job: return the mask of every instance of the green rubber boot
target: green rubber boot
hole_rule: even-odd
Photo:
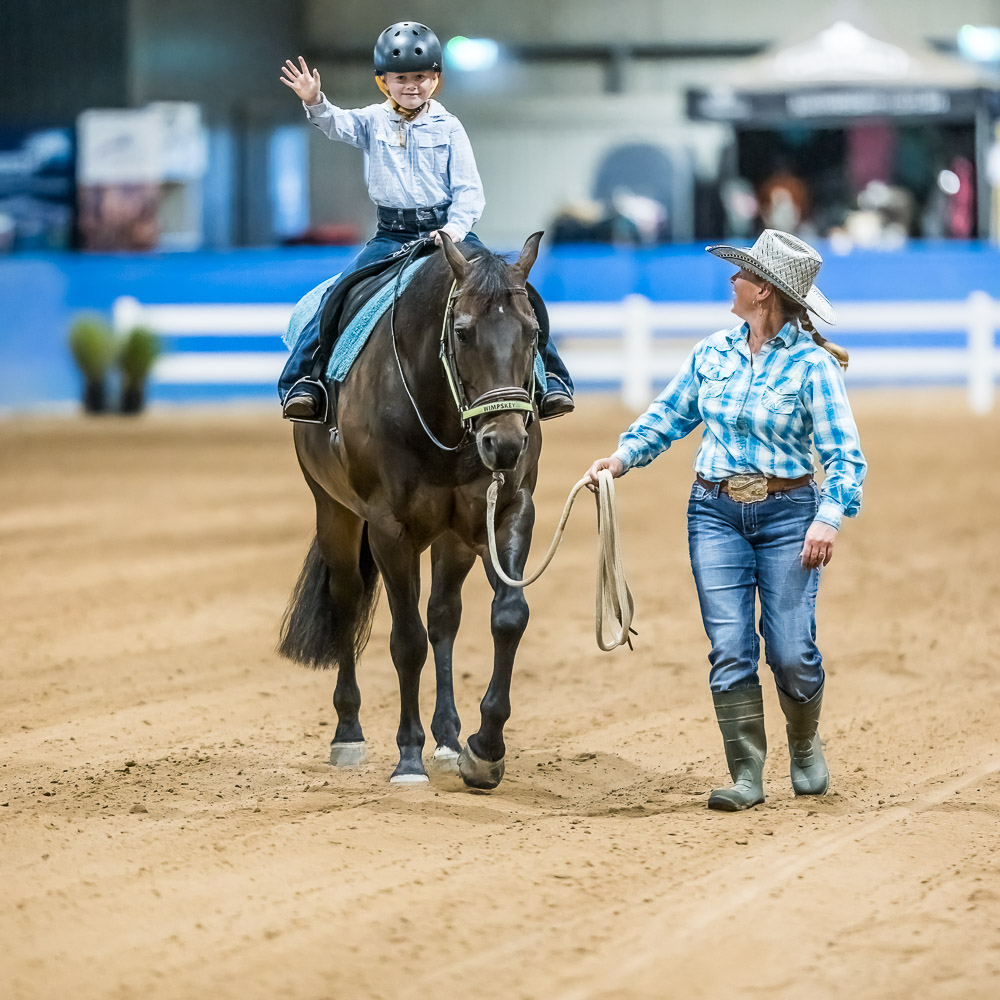
[[[726,811],[740,811],[764,802],[762,775],[766,752],[766,742],[761,687],[757,685],[749,688],[713,694],[716,715],[723,736],[727,761],[734,784],[728,788],[712,790],[708,802],[708,808]]]
[[[779,702],[786,718],[786,729],[790,754],[790,774],[792,786],[796,795],[824,795],[829,788],[829,771],[823,754],[818,730],[824,687],[819,689],[807,702],[797,702],[778,689]]]

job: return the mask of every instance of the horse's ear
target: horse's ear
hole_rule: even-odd
[[[537,257],[539,243],[544,233],[540,231],[529,236],[524,245],[517,261],[512,267],[524,283],[525,282]]]
[[[442,248],[446,258],[458,282],[461,283],[466,277],[470,268],[469,263],[445,231],[439,230]]]

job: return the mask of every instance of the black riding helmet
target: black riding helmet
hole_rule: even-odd
[[[374,48],[374,67],[376,74],[416,72],[422,70],[440,71],[442,67],[442,49],[440,41],[431,29],[419,22],[399,22],[388,27],[379,35]]]

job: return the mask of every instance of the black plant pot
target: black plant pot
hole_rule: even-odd
[[[140,383],[133,385],[124,385],[122,389],[120,403],[120,412],[123,414],[137,414],[143,411],[145,404],[145,385]]]
[[[107,386],[102,376],[98,378],[86,378],[82,398],[84,413],[95,414],[106,413],[108,408],[107,403]]]

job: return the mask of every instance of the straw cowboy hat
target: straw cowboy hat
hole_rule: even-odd
[[[714,245],[705,248],[709,253],[745,267],[776,287],[791,299],[812,312],[825,322],[832,325],[836,324],[836,313],[829,302],[813,283],[823,261],[818,252],[805,242],[790,234],[777,230],[765,229],[750,249],[724,245]]]

